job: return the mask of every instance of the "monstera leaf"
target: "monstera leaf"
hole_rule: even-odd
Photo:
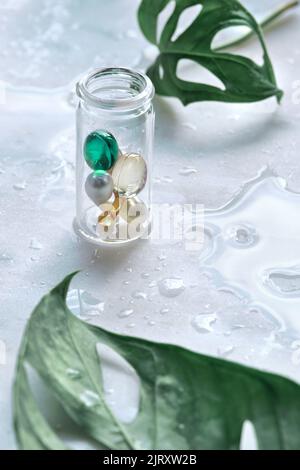
[[[138,13],[139,24],[146,38],[152,43],[158,46],[160,53],[156,61],[147,72],[154,84],[157,94],[179,98],[184,105],[198,101],[253,102],[275,96],[279,102],[283,94],[277,86],[272,66],[263,37],[261,29],[252,15],[236,0],[142,0]],[[256,35],[262,47],[264,60],[263,65],[259,65],[249,58],[212,48],[213,41],[217,34],[228,27],[242,26],[250,28],[252,33]],[[213,86],[206,84],[196,83],[180,79],[177,73],[178,62],[182,59],[186,59],[194,62],[205,68],[223,83],[223,87]],[[178,25],[180,17],[186,9],[196,5],[201,5],[202,9],[191,25],[173,41],[173,37]],[[175,9],[166,23],[159,40],[157,39],[158,17],[171,1],[175,4]]]
[[[65,299],[72,276],[69,277],[42,299],[29,320],[23,339],[18,360],[14,389],[14,415],[16,436],[21,449],[47,450],[66,449],[66,445],[60,440],[44,418],[33,395],[27,374],[29,365],[36,371],[60,402],[66,412],[88,436],[97,440],[103,448],[123,450],[134,449],[239,449],[242,427],[245,420],[251,421],[255,427],[258,443],[261,449],[300,449],[300,387],[287,379],[232,363],[198,354],[173,345],[159,344],[136,338],[117,335],[83,322],[71,314],[66,305]],[[140,401],[138,415],[131,423],[120,422],[105,402],[100,362],[96,347],[100,342],[117,351],[135,370],[140,379]]]

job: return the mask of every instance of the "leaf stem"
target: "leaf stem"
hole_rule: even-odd
[[[278,18],[286,12],[291,9],[299,5],[299,0],[294,0],[282,5],[275,10],[269,15],[260,23],[260,27],[263,28],[267,27],[268,25],[272,23]],[[250,32],[245,34],[234,40],[219,46],[214,51],[220,51],[226,49],[230,47],[239,45],[249,39],[255,34],[254,31],[250,31]]]

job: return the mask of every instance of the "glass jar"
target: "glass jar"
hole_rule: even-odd
[[[77,94],[79,98],[77,113],[76,207],[75,232],[86,240],[97,245],[127,243],[142,237],[147,237],[151,228],[151,172],[155,117],[152,103],[154,88],[150,79],[141,73],[125,68],[104,68],[91,73],[77,83]]]

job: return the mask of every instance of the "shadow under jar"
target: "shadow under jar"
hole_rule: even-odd
[[[77,146],[76,169],[76,217],[74,224],[75,232],[86,240],[96,245],[111,244],[124,244],[148,235],[151,227],[151,171],[155,116],[152,104],[154,93],[154,87],[147,76],[132,70],[123,68],[106,68],[92,72],[77,84],[77,92],[79,99],[77,111]]]

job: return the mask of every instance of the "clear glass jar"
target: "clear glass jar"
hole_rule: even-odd
[[[148,235],[151,225],[151,172],[155,117],[152,103],[154,88],[149,78],[141,73],[126,68],[106,68],[92,72],[77,84],[77,92],[79,99],[77,115],[76,206],[75,232],[85,239],[97,245],[126,243]]]

